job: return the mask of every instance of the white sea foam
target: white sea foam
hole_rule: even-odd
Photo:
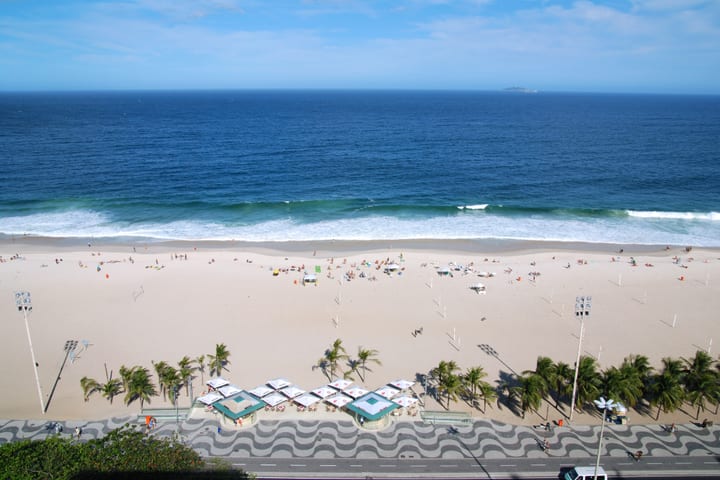
[[[164,223],[150,223],[124,224],[111,221],[106,215],[93,211],[80,210],[63,213],[50,213],[0,218],[0,233],[12,235],[29,234],[39,236],[84,238],[94,237],[99,238],[138,237],[165,240],[230,240],[259,242],[270,241],[365,240],[430,239],[514,239],[560,241],[578,241],[596,243],[720,246],[720,222],[692,221],[671,218],[658,222],[629,221],[627,217],[594,218],[590,217],[565,217],[481,215],[454,215],[411,219],[386,216],[371,216],[314,222],[297,223],[291,219],[280,219],[249,225],[235,225],[209,221],[189,220]]]
[[[631,217],[654,219],[667,219],[690,220],[701,220],[720,221],[720,212],[709,212],[705,213],[699,212],[675,212],[653,211],[640,211],[626,210],[627,214]]]
[[[0,218],[0,233],[12,235],[21,235],[25,234],[58,237],[99,236],[111,235],[117,228],[110,223],[108,217],[101,213],[89,210],[71,210],[66,212],[40,213],[23,216],[12,216]]]

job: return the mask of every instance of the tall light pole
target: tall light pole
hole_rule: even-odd
[[[606,420],[606,415],[607,409],[611,409],[617,404],[611,399],[605,399],[604,397],[601,397],[597,400],[593,400],[597,407],[603,410],[601,427],[600,434],[598,442],[598,449],[595,468],[594,479],[597,480],[597,475],[599,468],[603,437]]]
[[[36,360],[32,343],[28,319],[28,312],[32,310],[31,296],[29,292],[23,291],[15,292],[15,300],[18,310],[23,313],[31,356],[35,375],[39,399],[42,413],[45,414],[45,407],[38,372],[38,364]]]
[[[576,316],[580,319],[581,323],[580,336],[579,336],[577,356],[575,366],[572,396],[571,401],[571,409],[569,419],[572,422],[573,415],[575,410],[575,406],[577,391],[577,384],[579,368],[579,364],[581,355],[584,332],[584,318],[590,314],[592,296],[576,296],[575,312]]]

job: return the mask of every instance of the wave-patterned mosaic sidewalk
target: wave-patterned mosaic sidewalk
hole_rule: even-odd
[[[600,426],[584,426],[557,428],[551,431],[484,420],[462,427],[435,426],[417,422],[398,422],[381,431],[364,431],[350,421],[262,420],[249,427],[227,427],[216,420],[191,419],[179,424],[169,421],[162,422],[151,434],[168,437],[179,433],[181,439],[204,456],[226,456],[276,458],[487,458],[595,457]],[[624,456],[641,449],[645,455],[658,456],[688,455],[693,456],[720,455],[720,428],[714,426],[706,428],[687,423],[672,434],[659,425],[637,426],[606,426],[603,447],[605,456]],[[0,420],[0,443],[24,439],[41,439],[56,434],[46,421]],[[62,435],[72,435],[76,426],[82,427],[82,439],[99,437],[128,422],[138,424],[134,418],[113,418],[104,421],[88,422],[59,422],[63,427]],[[551,448],[545,451],[541,447],[546,439]]]

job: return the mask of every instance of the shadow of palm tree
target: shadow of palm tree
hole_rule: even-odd
[[[496,381],[498,394],[496,403],[499,410],[504,406],[510,410],[514,415],[519,416],[521,415],[519,407],[509,396],[509,389],[518,384],[517,380],[514,374],[501,370],[499,373],[499,379]]]

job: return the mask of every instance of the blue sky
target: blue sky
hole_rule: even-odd
[[[0,90],[311,88],[467,89],[494,90],[516,85],[547,91],[682,93],[720,93],[720,0],[408,0],[384,1],[326,0],[49,0],[0,0]]]

